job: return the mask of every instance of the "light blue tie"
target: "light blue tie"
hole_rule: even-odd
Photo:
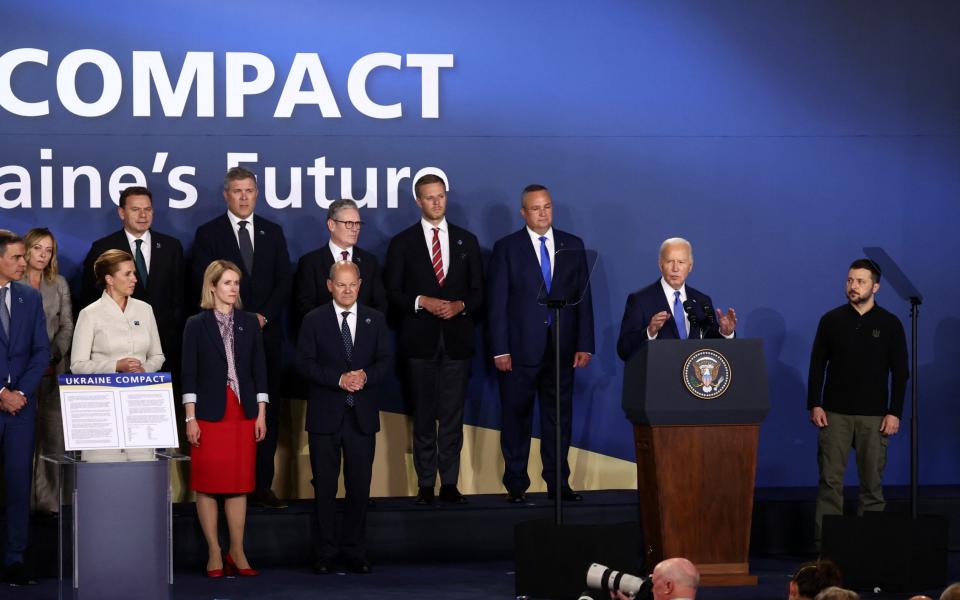
[[[3,329],[4,336],[9,340],[10,334],[10,313],[6,304],[6,296],[9,288],[5,287],[0,287],[0,325]]]
[[[675,320],[680,340],[681,339],[687,339],[688,335],[686,326],[685,313],[680,297],[680,291],[674,291],[675,299],[673,306],[673,316]]]
[[[547,237],[542,235],[539,239],[541,243],[540,247],[541,269],[545,285],[545,291],[549,294],[551,290],[551,261],[549,252],[546,245]]]

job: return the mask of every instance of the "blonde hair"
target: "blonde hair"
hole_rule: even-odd
[[[56,239],[50,230],[46,228],[33,228],[28,231],[24,237],[25,252],[28,265],[30,260],[30,255],[32,247],[45,237],[50,237],[52,244],[52,254],[49,262],[43,271],[43,278],[49,282],[53,282],[58,274],[58,264],[57,259],[58,247]]]
[[[97,258],[94,264],[94,272],[98,286],[102,289],[106,289],[106,276],[112,276],[118,271],[121,264],[125,262],[135,262],[133,257],[130,253],[120,250],[112,249],[104,252]]]
[[[214,291],[216,286],[225,272],[233,271],[242,279],[242,273],[239,267],[231,261],[225,260],[215,260],[208,265],[204,273],[200,304],[201,309],[213,309],[215,305],[215,300]],[[242,308],[242,302],[238,295],[235,308]]]

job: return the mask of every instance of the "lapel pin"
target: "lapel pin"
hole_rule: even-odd
[[[161,244],[162,243],[158,242],[155,244],[155,248],[159,249],[161,248]]]
[[[238,330],[239,332],[243,332],[244,331],[243,326],[238,326]]]
[[[369,325],[372,321],[369,317],[365,319],[365,323]]]
[[[464,245],[463,244],[462,238],[457,240],[457,245],[460,246]]]
[[[263,236],[264,234],[265,236],[265,231],[261,229],[259,231],[259,235]]]
[[[353,262],[358,264],[361,262],[361,258],[355,254],[354,254],[352,258]]]
[[[136,326],[140,326],[140,321],[138,320],[136,320],[132,323]]]

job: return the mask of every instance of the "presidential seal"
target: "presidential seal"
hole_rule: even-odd
[[[708,400],[717,398],[726,392],[730,384],[732,373],[729,363],[723,355],[713,350],[704,349],[699,350],[688,357],[683,366],[683,378],[684,384],[690,393],[699,398]]]

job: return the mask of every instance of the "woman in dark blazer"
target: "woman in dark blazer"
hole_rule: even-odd
[[[201,312],[187,320],[183,336],[182,383],[187,437],[192,446],[191,489],[196,492],[198,517],[208,545],[207,575],[214,578],[235,573],[244,576],[259,575],[250,566],[242,547],[246,512],[246,494],[254,490],[256,445],[266,434],[265,406],[268,401],[266,363],[258,316],[240,310],[240,270],[232,261],[216,260],[209,264],[204,274],[201,297]],[[224,506],[229,530],[230,546],[226,555],[221,554],[217,526],[217,495],[225,495]]]

